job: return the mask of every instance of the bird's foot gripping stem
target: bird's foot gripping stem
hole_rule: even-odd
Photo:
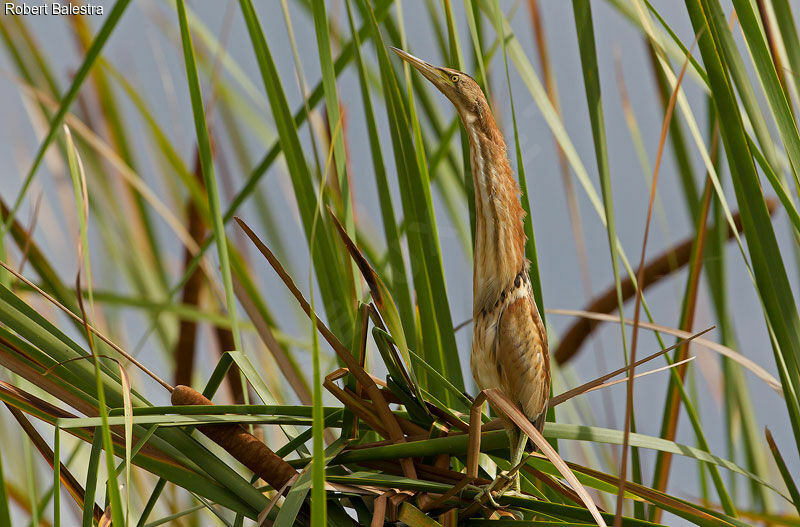
[[[496,478],[489,484],[482,487],[480,492],[473,499],[482,506],[486,500],[492,508],[498,509],[502,507],[496,500],[503,496],[509,489],[512,485],[517,486],[518,475],[505,472],[499,472]]]

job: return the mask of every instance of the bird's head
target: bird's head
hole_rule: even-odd
[[[478,84],[468,75],[460,71],[444,67],[435,66],[412,55],[402,50],[392,47],[391,49],[417,70],[451,101],[458,111],[465,123],[469,124],[482,117],[488,112],[488,105],[484,95]]]

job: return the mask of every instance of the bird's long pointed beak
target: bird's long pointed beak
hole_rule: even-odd
[[[400,49],[390,46],[390,49],[400,56],[403,60],[407,62],[420,72],[431,82],[438,86],[445,79],[443,72],[437,67],[410,54]]]

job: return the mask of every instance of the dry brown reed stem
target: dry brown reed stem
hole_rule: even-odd
[[[323,386],[358,417],[363,418],[372,429],[385,437],[388,435],[385,428],[377,415],[377,411],[373,402],[360,396],[349,389],[341,389],[334,383],[351,372],[345,368],[340,368],[325,377]],[[395,416],[400,427],[407,436],[418,436],[426,434],[426,430],[409,420],[399,416]],[[387,395],[392,394],[386,401],[398,404],[402,403],[390,392],[382,388],[381,392]]]
[[[470,426],[468,442],[466,473],[469,478],[477,478],[478,474],[478,466],[480,450],[480,445],[482,422],[482,411],[483,403],[486,398],[482,392],[475,400],[470,410]]]
[[[275,489],[280,489],[297,475],[297,471],[283,459],[276,454],[265,444],[247,431],[245,427],[240,424],[222,424],[220,425],[198,425],[196,428]],[[211,401],[189,386],[179,385],[172,392],[171,399],[172,405],[214,405]]]
[[[386,427],[390,438],[396,442],[406,442],[395,416],[390,409],[377,385],[352,355],[311,309],[310,305],[296,286],[277,258],[269,249],[255,234],[244,221],[235,216],[236,221],[267,260],[296,299],[307,316],[312,317],[317,329],[333,349],[339,358],[362,385],[375,406],[381,420]],[[412,459],[407,458],[399,460],[404,470],[405,476],[416,479],[416,473]]]
[[[689,263],[695,237],[693,236],[679,243],[647,263],[644,269],[642,283],[643,290],[653,285]],[[560,364],[568,362],[581,348],[584,342],[599,324],[595,321],[584,319],[578,319],[566,332],[553,356],[554,360]],[[584,311],[600,313],[609,313],[618,308],[616,288],[612,286],[587,305]],[[636,289],[631,278],[626,278],[620,282],[623,300],[627,301],[635,295]],[[773,215],[778,206],[778,200],[774,198],[766,198],[769,214]],[[737,211],[732,218],[739,234],[743,231],[741,215]],[[733,231],[728,227],[728,240],[732,239],[734,235]],[[637,268],[634,274],[640,273]],[[707,229],[706,235],[710,234]]]
[[[397,421],[406,436],[416,436],[425,434],[427,430],[414,423],[414,422],[401,416],[396,416]],[[371,409],[375,412],[375,404],[365,399],[361,399],[361,402],[366,408]],[[350,395],[356,395],[351,392],[350,391]]]
[[[425,403],[427,408],[432,416],[439,419],[447,424],[464,432],[467,432],[469,428],[468,424],[457,417],[449,414],[436,406],[426,401]]]
[[[374,500],[373,509],[373,515],[370,527],[381,527],[384,525],[384,521],[386,513],[387,505],[387,499],[389,491],[386,492]]]
[[[427,511],[441,508],[450,500],[455,498],[466,486],[474,481],[474,479],[467,476],[462,478],[455,485],[444,494],[437,495],[430,493],[421,494],[418,498],[418,503],[423,511]]]
[[[334,382],[349,371],[344,368],[342,368],[326,376],[322,385],[355,415],[362,420],[377,433],[384,437],[388,437],[389,435],[380,419],[367,408],[362,402],[362,400],[356,397],[351,393],[337,386]]]

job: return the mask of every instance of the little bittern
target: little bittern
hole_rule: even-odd
[[[550,387],[550,370],[547,337],[534,298],[528,272],[529,262],[525,256],[526,236],[523,229],[524,212],[520,200],[520,191],[509,164],[504,140],[482,91],[470,76],[457,70],[434,66],[401,50],[391,48],[404,60],[413,66],[453,103],[469,138],[471,167],[474,185],[476,220],[473,283],[473,340],[470,364],[473,376],[480,390],[499,387],[540,431],[543,427]],[[510,441],[512,468],[519,464],[525,452],[527,437],[509,420],[504,420]],[[519,480],[515,477],[515,488],[519,491]]]

